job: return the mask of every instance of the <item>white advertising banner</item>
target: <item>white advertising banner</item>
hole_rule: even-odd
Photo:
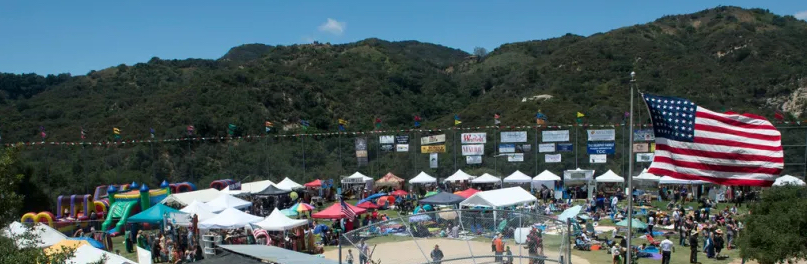
[[[568,142],[570,137],[569,134],[569,130],[558,130],[556,131],[542,131],[542,142]]]
[[[466,156],[466,164],[481,164],[482,162],[482,156]]]
[[[508,132],[501,132],[501,142],[504,143],[516,143],[527,142],[527,132],[525,131],[512,131]]]
[[[408,152],[409,150],[409,145],[407,144],[397,144],[396,147],[396,152]]]
[[[379,136],[379,140],[380,144],[394,144],[394,141],[395,137],[391,135],[381,135],[383,136]]]
[[[543,144],[539,144],[539,153],[549,153],[554,152],[556,151],[555,144],[556,143],[541,143]]]
[[[654,158],[654,153],[637,153],[636,156],[636,162],[640,162],[644,163],[648,162],[652,162]]]
[[[524,154],[522,153],[514,153],[510,154],[507,154],[508,160],[508,162],[523,162],[524,160]]]
[[[434,169],[438,168],[438,153],[430,153],[429,161],[430,167],[430,168]]]
[[[439,135],[435,135],[424,137],[421,138],[421,145],[425,145],[441,143],[445,142],[446,138],[445,134],[441,134]]]
[[[600,129],[598,130],[587,130],[588,137],[588,141],[615,141],[615,130],[613,129]]]
[[[469,145],[462,145],[462,155],[465,156],[477,156],[484,155],[484,144],[471,144]]]
[[[545,163],[560,163],[562,158],[562,155],[560,154],[545,154]]]
[[[601,163],[606,163],[607,161],[607,155],[605,154],[590,154],[589,157],[590,163],[600,164]]]
[[[462,133],[461,136],[461,143],[464,144],[477,144],[482,143],[482,144],[486,143],[486,133],[482,132],[483,133]]]

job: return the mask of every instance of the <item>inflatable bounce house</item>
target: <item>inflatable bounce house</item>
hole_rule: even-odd
[[[237,182],[236,181],[231,179],[221,179],[223,180],[218,180],[211,182],[210,187],[216,189],[220,191],[224,189],[228,188],[228,186],[233,184]]]
[[[91,214],[95,214],[97,219],[103,219],[109,207],[109,203],[107,199],[103,198],[106,194],[106,186],[98,186],[93,196],[89,194],[79,195],[62,195],[57,198],[55,215],[47,210],[39,213],[31,212],[24,214],[21,219],[21,222],[39,222],[50,226],[64,233],[72,234],[75,231],[77,223],[81,227],[86,227],[91,219]],[[123,188],[129,188],[125,184]]]
[[[128,191],[120,191],[114,186],[110,186],[107,190],[110,207],[106,219],[102,225],[102,230],[107,231],[114,236],[122,232],[128,217],[147,209],[160,202],[172,193],[195,191],[196,187],[192,184],[188,182],[174,184],[170,184],[164,180],[159,189],[151,190],[144,184],[138,186],[135,182],[128,186],[134,190]],[[111,225],[116,222],[114,229]]]

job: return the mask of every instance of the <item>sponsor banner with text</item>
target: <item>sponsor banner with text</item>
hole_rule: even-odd
[[[482,156],[466,156],[466,164],[482,164]]]
[[[587,146],[587,153],[590,154],[614,154],[615,152],[615,142],[589,142]]]
[[[421,146],[421,153],[445,153],[446,151],[446,146],[444,145],[429,145],[427,146]]]
[[[599,129],[595,130],[587,130],[588,137],[588,141],[614,141],[615,139],[615,130],[613,129]]]
[[[505,143],[522,143],[527,142],[527,132],[525,131],[511,131],[509,132],[501,132],[501,137],[500,142]]]
[[[508,160],[508,162],[523,162],[524,160],[524,154],[522,153],[515,153],[511,154],[507,154]]]
[[[421,145],[427,145],[440,143],[444,143],[446,140],[446,136],[445,134],[441,134],[439,135],[435,135],[424,137],[421,138]]]
[[[555,152],[556,150],[555,143],[541,143],[543,144],[539,144],[539,153],[548,153]]]
[[[409,150],[409,145],[407,144],[397,144],[396,147],[396,152],[408,152]]]
[[[654,153],[636,153],[636,162],[646,163],[648,162],[652,162],[654,157]]]
[[[572,152],[574,151],[573,147],[574,147],[573,143],[557,143],[556,150],[557,148],[557,152]]]
[[[486,133],[482,132],[483,133],[462,133],[461,136],[461,143],[464,144],[478,144],[482,143],[482,144],[486,143]]]
[[[565,142],[569,141],[569,130],[559,130],[555,131],[542,131],[542,142]]]
[[[499,152],[502,153],[514,153],[515,151],[515,144],[499,144]]]
[[[560,154],[545,154],[545,163],[560,163],[562,158],[562,155]]]
[[[465,156],[477,156],[484,155],[484,144],[470,144],[468,145],[462,145],[462,155]]]
[[[390,135],[381,135],[383,136],[379,136],[379,140],[380,144],[393,144],[394,142],[394,136]]]
[[[607,161],[607,155],[605,154],[591,154],[590,156],[589,154],[589,159],[590,163],[595,164],[599,164],[608,162]]]

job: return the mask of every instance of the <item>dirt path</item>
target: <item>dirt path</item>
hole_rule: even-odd
[[[443,238],[419,238],[417,244],[412,241],[408,241],[392,242],[377,244],[372,258],[377,261],[380,259],[382,264],[401,264],[424,263],[432,259],[427,259],[435,244],[439,246],[445,255],[445,259],[450,259],[464,257],[469,257],[473,255],[490,255],[494,254],[490,250],[490,244],[481,242],[456,240]],[[457,261],[443,262],[447,264],[473,263],[480,264],[493,262],[493,258],[483,258],[474,260],[470,259]],[[527,251],[521,246],[512,244],[512,240],[509,240],[511,250],[514,256],[522,255],[526,257]],[[325,252],[324,256],[329,259],[338,260],[338,250],[331,250]],[[572,255],[572,262],[576,264],[589,264],[588,261],[578,256]],[[559,253],[555,251],[546,251],[545,254],[551,258],[558,259]],[[354,263],[358,263],[358,255],[355,248],[351,247],[355,259]],[[343,260],[347,254],[347,248],[343,248],[342,256]],[[522,259],[522,263],[528,263],[528,259]],[[514,259],[514,263],[519,263],[519,259]],[[371,249],[375,244],[368,244]]]

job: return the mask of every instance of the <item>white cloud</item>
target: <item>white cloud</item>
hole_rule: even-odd
[[[323,32],[327,32],[336,35],[342,35],[346,28],[346,22],[341,22],[331,18],[328,18],[326,22],[318,27],[319,31]]]
[[[794,17],[799,18],[797,19],[807,20],[807,10],[799,12],[798,11],[795,15],[794,13]]]

